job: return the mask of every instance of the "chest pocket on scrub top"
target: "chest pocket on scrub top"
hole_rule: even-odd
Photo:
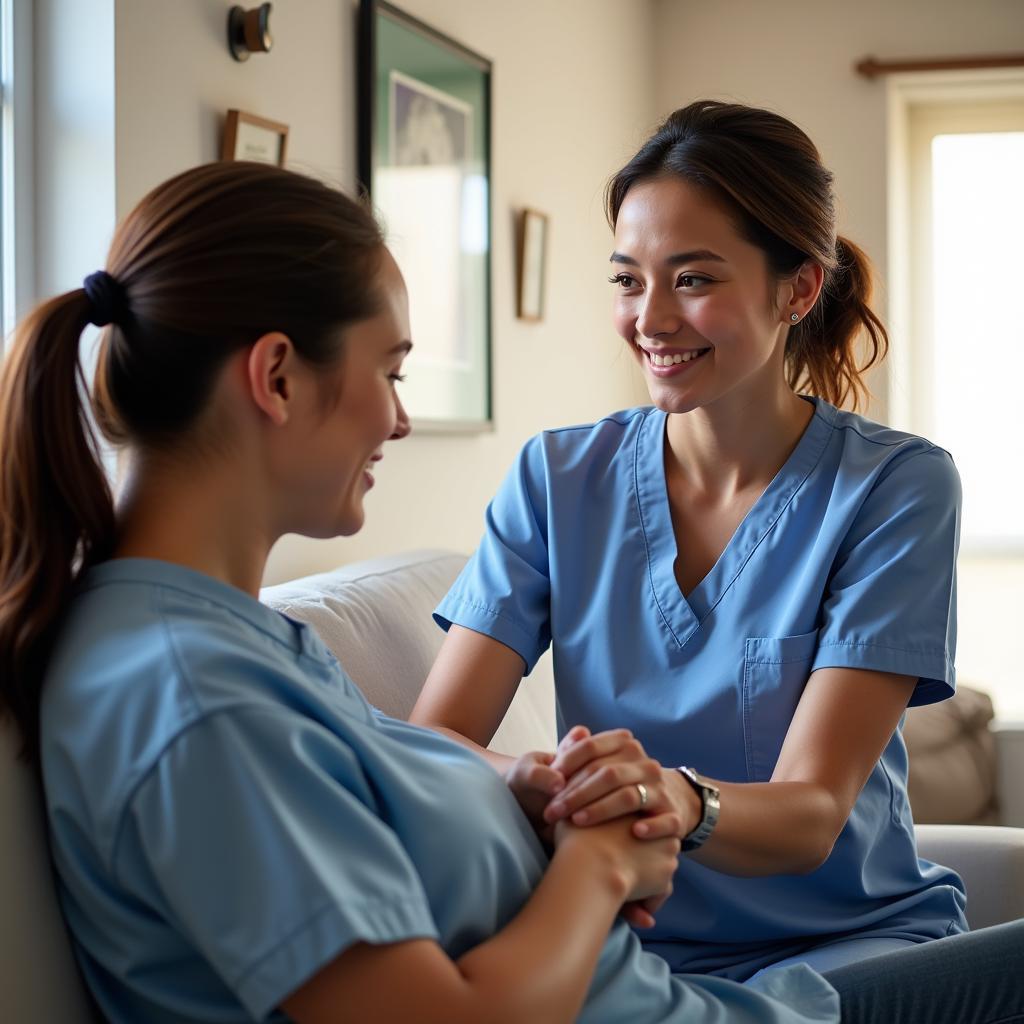
[[[749,782],[762,782],[770,780],[787,732],[806,683],[817,646],[818,634],[817,630],[809,633],[781,638],[750,638],[746,639],[742,686],[743,724],[747,771]]]

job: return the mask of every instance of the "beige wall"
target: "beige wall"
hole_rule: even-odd
[[[646,399],[610,328],[606,262],[610,244],[599,201],[605,178],[625,160],[655,116],[649,54],[653,38],[652,5],[632,4],[625,33],[622,6],[613,0],[518,0],[514,3],[473,0],[405,0],[404,9],[493,60],[493,181],[494,393],[497,430],[479,436],[414,436],[389,448],[368,501],[368,524],[356,538],[318,542],[288,536],[273,551],[266,576],[269,583],[356,559],[418,546],[443,546],[470,551],[480,536],[484,508],[523,440],[546,426],[583,421]],[[217,156],[222,112],[233,106],[290,124],[289,163],[351,188],[355,179],[354,8],[344,0],[276,0],[272,16],[274,50],[240,65],[230,58],[224,40],[228,0],[168,4],[162,0],[117,0],[117,206],[123,215],[149,187],[176,171]],[[513,209],[525,204],[550,213],[548,314],[541,325],[520,323],[514,316]]]

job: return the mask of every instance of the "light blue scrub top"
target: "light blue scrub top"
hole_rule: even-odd
[[[528,899],[547,865],[545,853],[500,777],[481,759],[444,737],[383,716],[370,707],[314,633],[225,584],[181,567],[153,560],[111,561],[91,570],[72,605],[48,673],[42,709],[43,772],[60,895],[83,971],[107,1018],[114,1024],[285,1019],[275,1006],[352,943],[431,938],[455,958],[500,930]],[[838,995],[804,964],[753,989],[721,979],[672,977],[663,961],[643,952],[630,929],[621,923],[611,930],[580,1020],[591,1024],[732,1021],[802,1024],[838,1020]]]
[[[868,669],[920,677],[910,704],[926,704],[951,696],[954,687],[955,573],[960,501],[959,478],[948,453],[919,438],[889,429],[815,399],[815,413],[791,456],[747,515],[708,576],[684,599],[673,573],[677,549],[666,491],[664,460],[666,414],[648,407],[618,413],[591,425],[547,431],[528,442],[486,512],[486,531],[479,548],[434,615],[444,629],[453,622],[488,635],[520,653],[529,671],[550,643],[553,649],[559,733],[579,722],[596,731],[627,726],[662,765],[689,765],[712,778],[736,782],[769,781],[809,673],[826,666]],[[898,730],[875,766],[826,864],[809,875],[738,879],[682,859],[674,894],[643,941],[675,970],[709,972],[740,978],[818,944],[851,934],[919,941],[965,930],[963,884],[954,872],[918,859],[906,791],[907,755]]]

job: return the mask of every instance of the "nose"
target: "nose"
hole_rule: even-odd
[[[399,440],[409,435],[411,431],[411,427],[408,416],[400,399],[396,393],[394,397],[397,417],[394,430],[388,440]]]
[[[655,284],[649,288],[644,294],[636,322],[636,333],[644,337],[653,339],[661,335],[673,335],[683,323],[673,290],[663,288]]]

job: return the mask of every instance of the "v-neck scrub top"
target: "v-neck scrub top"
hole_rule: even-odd
[[[768,782],[808,676],[818,668],[843,667],[898,673],[919,678],[910,705],[933,703],[954,693],[955,567],[960,515],[960,481],[949,454],[920,438],[892,430],[815,399],[813,417],[789,458],[747,515],[705,579],[685,598],[673,574],[677,548],[667,495],[664,466],[666,413],[647,407],[620,412],[591,425],[546,431],[528,442],[486,512],[486,531],[478,549],[434,614],[443,629],[456,623],[497,639],[520,654],[529,672],[550,643],[553,652],[559,734],[578,722],[596,731],[627,726],[663,766],[690,765],[710,777],[733,782]],[[966,930],[964,886],[954,871],[918,859],[906,790],[907,754],[899,729],[874,768],[827,862],[809,875],[742,878],[716,872],[682,856],[674,894],[642,938],[676,970],[715,973],[741,978],[816,945],[852,935],[920,941]]]
[[[547,856],[500,776],[477,755],[433,732],[376,713],[314,633],[239,590],[186,568],[153,560],[123,559],[91,569],[71,606],[48,671],[41,711],[42,767],[60,898],[85,978],[110,1024],[285,1021],[278,1004],[350,945],[428,938],[456,958],[501,930],[527,902],[547,866]],[[840,1020],[838,994],[824,979],[802,964],[752,988],[717,978],[672,976],[664,962],[642,950],[634,934],[620,920],[605,942],[579,1022],[586,1024],[823,1024]]]

